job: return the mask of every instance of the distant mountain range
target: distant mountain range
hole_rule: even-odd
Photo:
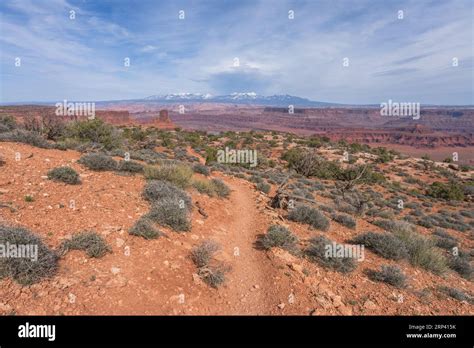
[[[250,105],[272,107],[287,107],[292,104],[295,108],[325,108],[329,107],[348,108],[380,108],[380,104],[346,104],[316,101],[305,98],[289,95],[274,95],[268,96],[260,95],[254,92],[235,92],[235,93],[224,95],[216,95],[196,93],[180,93],[160,95],[154,95],[143,98],[131,99],[109,100],[68,100],[68,102],[95,102],[98,107],[117,105],[140,104],[183,104],[214,103],[236,105]],[[54,105],[58,102],[63,102],[63,100],[55,101],[0,102],[0,105]],[[459,107],[472,109],[474,105],[446,105],[422,104],[422,107],[446,108]]]
[[[325,102],[314,101],[304,98],[288,95],[277,95],[267,96],[259,95],[254,92],[245,92],[241,93],[234,93],[227,95],[214,96],[210,94],[183,93],[162,95],[155,95],[144,98],[143,101],[149,101],[163,103],[200,103],[222,103],[229,104],[252,105],[275,106],[285,106],[292,105],[300,107],[318,107],[341,106],[342,104],[329,103]]]

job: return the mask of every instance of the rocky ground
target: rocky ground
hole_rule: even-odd
[[[76,163],[80,156],[80,152],[42,149],[22,144],[0,142],[0,149],[6,164],[0,168],[0,223],[12,223],[26,227],[41,237],[50,248],[57,248],[63,240],[80,231],[95,230],[112,246],[112,252],[99,259],[88,258],[83,251],[71,251],[60,259],[58,275],[34,285],[22,287],[10,279],[0,280],[0,314],[36,315],[135,314],[205,314],[336,315],[457,315],[474,313],[474,306],[465,301],[459,301],[441,294],[436,289],[437,285],[455,286],[469,293],[474,291],[472,283],[451,272],[441,277],[410,265],[407,261],[397,262],[410,280],[407,288],[397,289],[386,284],[370,281],[364,273],[365,268],[375,269],[394,262],[380,257],[366,249],[364,262],[351,274],[343,274],[329,270],[277,248],[266,251],[258,249],[255,244],[258,237],[273,223],[286,226],[303,241],[318,233],[304,225],[283,219],[280,212],[270,208],[268,195],[255,191],[254,185],[245,180],[214,172],[211,176],[222,178],[232,191],[228,199],[206,196],[190,189],[191,199],[207,213],[207,219],[194,208],[192,214],[192,231],[179,233],[163,228],[165,235],[155,240],[147,240],[129,235],[127,231],[139,217],[148,211],[148,203],[141,197],[145,179],[140,175],[128,176],[110,172],[93,172]],[[202,282],[189,255],[192,247],[207,239],[212,239],[222,246],[216,258],[230,266],[225,284],[217,289],[212,288]],[[81,174],[82,185],[68,185],[47,180],[46,174],[51,168],[68,164]],[[326,234],[330,239],[342,243],[362,230],[381,231],[382,230],[359,218],[357,232],[334,222]],[[459,238],[466,243],[472,243],[459,233]],[[24,196],[32,196],[32,202],[25,201]],[[21,160],[15,159],[18,152]]]

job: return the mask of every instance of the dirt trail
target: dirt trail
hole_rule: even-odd
[[[237,183],[233,180],[223,179],[233,191],[230,198],[232,211],[227,211],[229,219],[221,221],[221,227],[225,229],[227,233],[216,238],[222,246],[224,252],[229,259],[232,269],[229,273],[226,289],[233,301],[236,314],[259,314],[270,313],[275,304],[269,302],[268,291],[272,287],[271,276],[274,270],[264,252],[255,248],[255,243],[258,234],[262,233],[267,225],[263,215],[258,212],[254,194],[249,187]]]

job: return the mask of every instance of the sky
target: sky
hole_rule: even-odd
[[[128,1],[116,0],[1,0],[0,5],[0,102],[57,101],[67,100],[84,101],[135,99],[155,95],[175,93],[196,93],[222,95],[237,92],[254,92],[264,95],[287,94],[319,101],[354,104],[378,104],[388,101],[459,105],[474,104],[474,59],[473,36],[474,0],[437,1],[425,0],[310,0],[306,1],[266,0],[193,0]]]

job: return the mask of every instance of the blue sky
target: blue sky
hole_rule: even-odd
[[[320,101],[362,104],[383,102],[389,100],[441,104],[473,104],[474,59],[473,38],[473,0],[438,1],[420,0],[407,1],[363,0],[292,1],[278,0],[157,1],[57,0],[3,0],[0,4],[0,102],[81,100],[86,101],[142,98],[150,95],[173,93],[210,93],[214,95],[253,91],[264,95],[289,94]],[[125,57],[130,57],[130,67],[123,66]],[[179,10],[185,10],[185,20],[179,19]],[[342,66],[345,57],[349,58],[349,67]],[[403,10],[404,19],[398,19],[398,10]],[[21,66],[15,67],[16,57],[21,58]],[[453,57],[458,58],[459,66],[453,67]],[[294,11],[294,19],[287,18],[290,10]],[[70,10],[75,11],[75,20],[70,19]],[[238,58],[241,66],[234,66],[234,58]]]

